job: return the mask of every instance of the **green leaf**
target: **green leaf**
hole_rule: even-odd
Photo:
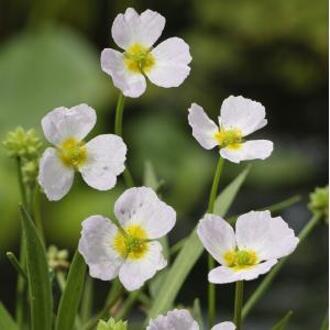
[[[152,298],[157,299],[159,291],[162,286],[162,284],[164,281],[168,273],[168,269],[165,268],[156,274],[155,276],[150,282],[148,286],[149,286],[149,291]]]
[[[214,205],[214,212],[212,213],[222,216],[224,216],[233,202],[237,192],[246,178],[252,166],[248,165],[240,174],[231,184],[231,185],[226,188],[217,198]]]
[[[169,270],[168,274],[164,281],[162,286],[158,293],[158,298],[149,312],[149,317],[153,318],[162,313],[170,309],[187,276],[201,255],[204,249],[198,237],[195,228],[188,238],[174,262],[172,266]],[[218,198],[218,209],[219,215],[224,216],[228,210],[246,177],[250,169],[249,166],[241,172],[223,191]]]
[[[86,270],[86,265],[83,258],[78,251],[76,251],[69,272],[64,292],[61,298],[60,303],[58,309],[58,313],[56,321],[56,330],[72,330],[74,326],[75,317],[76,317],[82,294],[83,289]]]
[[[14,126],[21,123],[28,127],[32,126],[40,127],[40,118],[55,107],[64,105],[69,106],[84,102],[91,104],[99,111],[106,108],[102,106],[114,95],[111,82],[101,70],[99,60],[99,53],[89,42],[69,28],[55,26],[44,26],[40,29],[28,31],[15,36],[0,49],[0,108],[4,110],[0,112],[0,130]]]
[[[292,316],[293,312],[291,311],[289,311],[284,317],[271,328],[271,330],[285,330],[288,324],[288,323]]]
[[[29,293],[31,314],[31,330],[52,330],[52,311],[53,305],[51,289],[48,272],[48,266],[45,248],[37,230],[30,216],[25,209],[21,206],[22,222],[23,230],[25,237],[25,241],[26,257]]]
[[[18,330],[18,327],[14,321],[12,317],[6,309],[4,305],[0,302],[0,329],[11,330]]]
[[[144,185],[151,188],[155,191],[157,191],[163,183],[163,181],[162,180],[158,180],[152,164],[150,161],[146,161],[145,163],[144,174]]]

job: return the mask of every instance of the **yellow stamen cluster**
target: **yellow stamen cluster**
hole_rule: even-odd
[[[215,133],[215,139],[216,139],[218,143],[220,148],[228,147],[233,149],[237,149],[241,147],[240,146],[242,142],[242,135],[240,130],[239,129],[235,129],[223,130],[222,129]]]
[[[150,49],[145,47],[140,44],[136,43],[129,47],[126,51],[124,55],[125,56],[124,61],[125,64],[128,70],[135,73],[145,73],[151,70],[155,63],[155,58],[150,51]]]
[[[121,257],[129,259],[136,260],[141,258],[145,255],[148,250],[147,237],[145,230],[138,225],[131,225],[124,229],[125,233],[118,231],[114,239],[113,245],[114,249],[118,252]]]
[[[227,251],[224,255],[224,259],[226,263],[227,266],[234,269],[234,270],[238,270],[245,269],[257,264],[258,263],[258,259],[257,255],[254,251],[248,250],[238,250],[234,251]]]
[[[78,141],[74,138],[69,138],[64,141],[58,146],[58,150],[59,156],[62,161],[65,165],[69,167],[78,168],[86,161],[87,157],[87,149],[85,145],[82,141]]]

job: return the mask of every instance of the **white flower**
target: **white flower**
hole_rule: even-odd
[[[152,189],[144,187],[138,188],[130,188],[123,193],[116,202],[114,208],[114,213],[119,222],[120,227],[114,224],[108,219],[99,215],[91,216],[82,223],[82,230],[78,248],[80,252],[89,266],[89,271],[91,276],[105,281],[113,279],[118,276],[122,284],[127,290],[132,291],[141,287],[145,281],[153,277],[156,272],[164,268],[167,263],[162,254],[162,245],[155,240],[165,235],[175,226],[176,214],[172,207],[169,206],[160,200]]]
[[[229,321],[225,322],[222,322],[218,324],[217,324],[210,329],[212,330],[235,330],[236,328],[235,324],[231,322],[227,322]]]
[[[266,273],[277,263],[279,258],[286,256],[294,251],[298,243],[299,239],[295,236],[294,232],[281,217],[272,218],[269,211],[252,211],[238,217],[236,224],[236,233],[228,223],[219,216],[208,214],[199,222],[197,230],[198,235],[202,243],[207,250],[221,265],[215,269],[211,270],[208,276],[209,282],[218,284],[229,283],[244,280],[251,280],[256,278],[260,275]]]
[[[57,108],[47,114],[42,120],[42,126],[46,139],[55,146],[46,149],[40,161],[40,168],[38,180],[49,200],[59,200],[67,194],[72,185],[75,171],[79,171],[87,184],[92,187],[99,190],[108,190],[115,186],[118,175],[124,171],[127,148],[121,137],[110,134],[99,135],[86,143],[83,140],[95,125],[96,121],[96,115],[95,110],[85,104],[80,104],[69,109],[64,107]]]
[[[192,134],[202,147],[209,150],[217,146],[220,148],[220,155],[224,158],[236,163],[244,160],[265,159],[270,156],[273,150],[273,142],[266,140],[259,140],[245,141],[245,137],[263,127],[268,123],[265,117],[265,108],[261,103],[239,96],[229,96],[222,104],[219,119],[219,126],[207,116],[202,107],[194,103],[190,106],[188,118],[189,123],[192,128]]]
[[[150,321],[148,326],[147,326],[146,330],[199,330],[199,326],[197,322],[193,319],[189,311],[183,309],[179,310],[180,309],[175,309],[170,311],[165,315],[160,315],[155,319]]]
[[[148,326],[147,326],[146,330],[199,330],[199,325],[192,317],[188,310],[182,309],[175,309],[170,311],[165,315],[160,315],[155,319],[150,321]],[[214,326],[211,330],[235,330],[235,325],[231,322],[223,322]]]
[[[122,53],[113,49],[107,48],[102,51],[101,58],[101,66],[103,71],[112,77],[114,85],[121,90],[124,95],[130,97],[138,97],[144,93],[146,89],[146,76],[153,83],[158,86],[167,88],[179,86],[189,74],[191,68],[187,65],[191,62],[191,57],[189,51],[189,46],[181,39],[176,37],[170,38],[162,42],[157,46],[153,48],[154,43],[158,40],[161,35],[165,25],[165,18],[157,12],[148,9],[139,15],[133,8],[127,8],[124,14],[119,14],[115,19],[112,26],[112,36],[116,44],[125,51]]]

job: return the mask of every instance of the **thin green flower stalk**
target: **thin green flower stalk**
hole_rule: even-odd
[[[220,156],[219,157],[211,189],[209,197],[209,200],[207,212],[213,214],[215,201],[218,194],[220,180],[224,163],[224,159]],[[216,312],[215,310],[216,306],[216,289],[214,284],[210,283],[208,285],[208,319],[209,327],[212,327],[214,325]],[[208,255],[208,268],[210,272],[215,266],[215,262],[211,255]]]
[[[265,294],[271,285],[273,281],[277,275],[283,267],[289,258],[290,257],[285,257],[278,262],[274,268],[270,271],[247,301],[244,305],[242,312],[242,319],[244,320],[248,315],[257,303]],[[316,213],[307,223],[303,228],[298,236],[299,238],[299,247],[303,242],[313,231],[316,226],[322,218],[322,213]]]
[[[2,144],[6,150],[9,157],[15,159],[17,171],[18,185],[20,190],[21,202],[24,207],[32,214],[33,205],[33,191],[36,184],[36,180],[38,173],[38,163],[42,146],[41,140],[34,130],[32,129],[26,131],[21,127],[17,127],[15,130],[8,132]],[[18,274],[16,293],[16,310],[15,312],[16,320],[20,328],[23,326],[25,316],[25,301],[24,303],[26,289],[25,280],[21,273]],[[21,237],[19,262],[24,272],[25,266],[25,261],[24,238],[22,233]]]
[[[123,133],[123,115],[125,103],[125,96],[121,93],[120,92],[118,99],[116,107],[115,116],[115,126],[114,128],[115,134],[122,137]],[[123,175],[124,177],[125,183],[127,187],[133,187],[134,185],[134,181],[132,176],[126,164],[126,168]]]
[[[244,285],[244,281],[237,281],[235,287],[235,294],[234,313],[234,319],[233,321],[236,326],[236,330],[241,330],[242,326],[242,313],[243,299]]]

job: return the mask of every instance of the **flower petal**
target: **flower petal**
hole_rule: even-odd
[[[102,51],[101,56],[101,66],[103,71],[112,77],[113,83],[116,87],[120,89],[125,96],[135,98],[141,96],[145,92],[146,88],[146,82],[145,78],[142,73],[137,73],[129,71],[126,66],[124,62],[124,55],[113,49],[107,48]]]
[[[112,247],[114,236],[117,234],[118,230],[108,219],[99,215],[94,215],[83,221],[82,226],[81,237],[79,241],[78,250],[84,258],[89,267],[90,277],[97,278],[103,280],[111,280],[117,276],[118,276],[120,266],[123,262],[123,260],[120,256]]]
[[[189,311],[183,309],[179,310],[180,309],[175,309],[170,311],[165,315],[159,315],[155,320],[150,320],[149,324],[145,330],[199,330],[198,324],[192,317]]]
[[[92,187],[99,190],[108,190],[114,187],[117,180],[117,176],[123,172],[125,168],[124,162],[125,164],[127,148],[121,137],[111,134],[105,134],[95,137],[86,144],[87,152],[87,160],[79,170],[81,173],[85,182]]]
[[[96,114],[94,109],[90,107],[86,104],[80,104],[71,108],[60,107],[53,110],[43,117],[41,124],[46,138],[49,142],[55,145],[61,143],[64,139],[73,137],[80,141],[85,138],[95,125],[96,121]]]
[[[235,324],[231,322],[227,321],[228,322],[222,322],[218,324],[217,324],[210,329],[212,330],[235,330],[236,328]]]
[[[151,47],[158,39],[162,33],[165,25],[165,18],[157,12],[148,9],[139,15],[133,8],[127,8],[124,14],[117,15],[113,23],[112,28],[112,36],[117,45],[123,49],[127,49],[131,45],[135,43],[140,43],[146,47]]]
[[[251,280],[255,279],[261,275],[266,273],[277,263],[277,259],[271,259],[266,261],[259,264],[238,270],[224,266],[220,266],[214,269],[209,272],[208,277],[209,282],[217,284],[221,284],[232,283],[237,281],[246,280]]]
[[[197,141],[199,142],[202,147],[208,150],[212,149],[218,144],[214,136],[215,136],[219,129],[215,123],[209,118],[202,107],[195,103],[193,103],[189,109],[188,120],[189,124],[192,128],[192,134]]]
[[[188,45],[182,39],[175,37],[165,40],[153,49],[151,53],[155,58],[155,64],[150,70],[146,72],[147,77],[151,80],[151,82],[158,86],[167,88],[172,87],[176,87],[182,84],[190,72],[190,67],[187,65],[191,62],[191,58]]]
[[[176,220],[176,213],[174,209],[159,199],[156,194],[151,188],[143,187],[135,187],[126,190],[118,199],[115,204],[114,209],[115,214],[122,226],[127,226],[133,224],[141,225],[146,232],[148,239],[154,239],[159,238],[165,235],[174,227]]]
[[[277,259],[288,255],[294,251],[299,241],[299,240],[295,235],[293,230],[289,228],[287,223],[280,217],[272,218],[269,211],[252,211],[238,217],[236,224],[236,238],[239,249],[250,249],[255,251],[260,259],[260,260]]]
[[[143,286],[144,282],[152,278],[156,273],[158,271],[164,268],[167,264],[167,262],[164,258],[162,252],[162,247],[160,243],[156,241],[148,242],[148,249],[145,255],[140,259],[127,259],[121,267],[119,273],[119,278],[124,287],[129,291],[133,291],[138,289]]]
[[[231,283],[240,280],[239,273],[234,271],[233,269],[225,266],[219,266],[210,271],[208,275],[208,280],[210,283],[221,284]]]
[[[267,124],[267,120],[265,118],[265,110],[264,106],[260,103],[244,97],[240,96],[230,96],[223,101],[220,112],[221,112],[220,121],[222,126],[226,129],[240,129],[243,135],[246,136],[257,130],[261,128]]]
[[[248,141],[239,145],[240,146],[222,148],[220,151],[221,158],[222,157],[235,163],[239,163],[242,161],[258,159],[264,160],[270,156],[273,150],[273,142],[266,140],[251,140],[253,141]]]
[[[221,264],[225,264],[223,256],[225,252],[233,250],[236,248],[235,235],[233,229],[225,220],[218,216],[210,214],[206,214],[199,222],[197,229],[197,233],[203,245],[210,254]]]
[[[38,180],[40,185],[44,191],[48,199],[52,201],[56,201],[62,198],[67,194],[71,187],[73,182],[74,176],[74,170],[70,168],[65,166],[58,157],[56,149],[52,148],[47,148],[43,154],[40,160],[39,167],[39,173]]]

